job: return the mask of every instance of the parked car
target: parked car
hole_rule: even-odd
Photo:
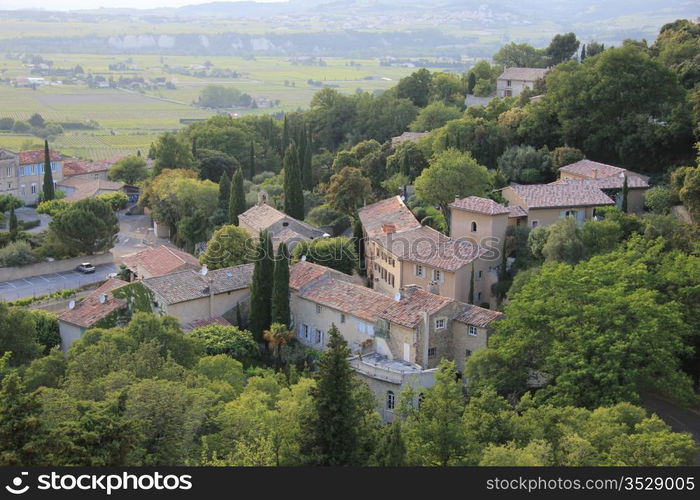
[[[76,267],[76,271],[85,274],[94,273],[95,271],[95,266],[88,262],[84,262],[86,263],[82,263]]]

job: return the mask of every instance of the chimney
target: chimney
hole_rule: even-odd
[[[258,192],[258,196],[257,205],[262,205],[267,203],[268,195],[266,191],[262,190]]]
[[[597,179],[598,177],[598,169],[593,167],[592,172],[593,179]]]
[[[406,298],[410,298],[414,293],[416,291],[421,289],[420,285],[414,284],[408,284],[401,288],[401,297],[402,299]]]
[[[393,224],[383,224],[382,227],[383,232],[386,234],[391,234],[396,232],[396,226]]]
[[[439,286],[437,282],[435,281],[430,281],[428,291],[433,294],[438,295],[440,295]]]

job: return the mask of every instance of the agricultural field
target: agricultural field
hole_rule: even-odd
[[[53,61],[53,68],[72,68],[80,64],[85,73],[112,79],[141,77],[149,79],[164,77],[175,85],[174,90],[160,87],[156,90],[132,91],[109,88],[90,88],[85,84],[73,85],[67,84],[40,86],[35,89],[14,87],[9,84],[0,84],[0,117],[11,117],[17,120],[26,120],[34,113],[39,113],[48,122],[76,122],[97,121],[99,129],[67,132],[53,141],[55,147],[65,153],[88,159],[104,159],[118,154],[144,152],[159,134],[181,128],[180,119],[203,119],[225,111],[199,108],[193,104],[207,85],[230,86],[272,105],[268,107],[225,110],[242,115],[253,113],[276,113],[307,108],[315,92],[326,85],[345,93],[354,93],[359,89],[372,92],[390,88],[401,78],[411,73],[414,68],[381,66],[378,60],[358,60],[323,58],[324,65],[296,64],[287,59],[270,57],[251,59],[231,57],[145,56],[122,56],[55,54],[41,54],[45,59]],[[206,62],[216,68],[238,72],[239,78],[211,78],[181,74],[190,67],[199,67]],[[30,74],[17,59],[0,59],[0,73],[7,82]],[[17,150],[31,143],[41,144],[41,140],[30,135],[0,134],[0,147]],[[127,62],[130,70],[111,71],[108,66]]]

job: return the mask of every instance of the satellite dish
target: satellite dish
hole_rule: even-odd
[[[394,294],[394,300],[398,302],[399,301],[401,300],[401,293],[398,292]]]
[[[208,267],[205,265],[204,265],[201,270],[200,272],[202,276],[207,276],[208,272]]]
[[[69,310],[70,310],[74,309],[76,304],[75,301],[76,300],[70,300],[70,301],[68,305]]]
[[[99,298],[99,302],[103,304],[106,302],[107,296],[105,294],[101,294]]]
[[[307,259],[306,255],[302,255],[301,257],[301,261],[304,261],[304,263]]]

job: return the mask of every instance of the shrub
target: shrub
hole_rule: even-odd
[[[72,205],[72,202],[64,199],[53,199],[55,200],[45,201],[40,203],[36,209],[37,213],[44,214],[48,215],[52,217],[68,208]]]
[[[44,354],[48,354],[53,347],[60,346],[61,342],[61,338],[59,332],[58,315],[39,309],[34,310],[27,310],[28,314],[32,317],[36,325],[36,341],[44,347]]]
[[[37,219],[38,220],[23,221],[19,221],[18,225],[20,229],[26,231],[37,227],[41,225],[41,221]]]
[[[7,131],[11,131],[13,128],[15,121],[13,118],[9,117],[2,117],[4,118],[0,118],[0,130]]]
[[[127,207],[129,200],[128,196],[124,192],[120,191],[116,191],[112,193],[106,193],[98,195],[96,198],[105,202],[111,207],[114,212],[121,210]]]
[[[16,241],[9,244],[0,250],[0,267],[11,267],[27,265],[37,262],[39,260],[35,253],[32,250],[28,242],[24,241]]]
[[[32,127],[27,122],[21,121],[15,121],[14,125],[13,126],[12,131],[16,133],[25,133],[30,131]]]
[[[653,213],[664,214],[668,213],[675,203],[675,195],[669,188],[662,186],[657,186],[648,190],[645,194],[645,204]]]
[[[317,227],[331,227],[334,235],[338,235],[350,227],[350,220],[348,216],[334,209],[327,204],[323,204],[312,209],[308,214],[305,221]]]

